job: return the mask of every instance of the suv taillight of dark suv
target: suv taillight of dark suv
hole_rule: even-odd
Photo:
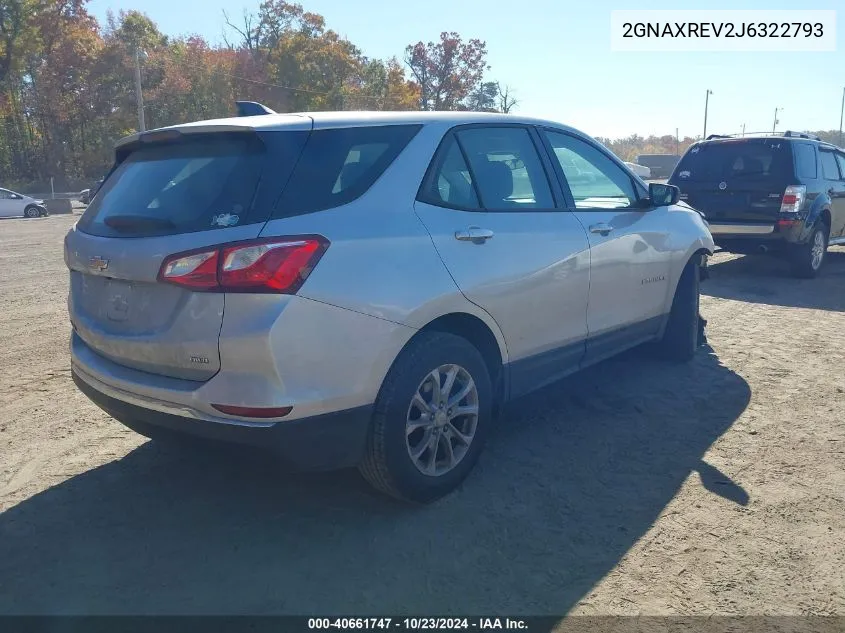
[[[711,137],[690,147],[671,175],[669,183],[680,187],[682,199],[706,215],[715,243],[724,250],[742,254],[769,253],[787,256],[795,274],[802,277],[815,277],[820,270],[829,244],[845,244],[845,151],[809,135],[787,132],[782,135],[746,137]]]

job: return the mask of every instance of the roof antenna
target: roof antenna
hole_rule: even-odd
[[[276,112],[257,102],[245,101],[236,101],[237,111],[237,115],[240,117],[259,116],[271,114],[276,114]]]

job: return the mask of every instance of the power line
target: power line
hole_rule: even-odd
[[[288,86],[252,79],[244,77],[223,71],[215,70],[219,74],[235,79],[258,85],[262,85],[290,91],[325,96],[330,96],[332,93]],[[366,98],[376,100],[382,99],[385,97],[376,95],[354,94],[354,98]],[[206,67],[193,64],[184,60],[177,60],[187,66],[199,70],[210,70]],[[173,56],[175,56],[175,52],[167,51]]]

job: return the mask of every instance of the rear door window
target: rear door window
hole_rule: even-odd
[[[820,153],[820,160],[822,168],[822,174],[825,180],[840,180],[840,175],[835,156],[833,152],[821,150]]]
[[[684,155],[675,172],[678,181],[703,182],[743,180],[772,181],[782,182],[791,180],[793,169],[790,143],[775,139],[760,140],[720,141],[694,146]]]
[[[555,205],[547,177],[537,150],[527,129],[520,127],[504,127],[485,126],[462,129],[456,134],[468,160],[483,207],[490,210],[507,210],[552,209]]]
[[[111,236],[140,236],[185,233],[250,223],[254,199],[264,168],[266,148],[256,135],[239,133],[187,135],[178,141],[141,146],[126,157],[110,175],[80,220],[79,229],[93,234]]]
[[[840,180],[845,180],[845,153],[837,152],[835,156],[839,167],[840,175]]]
[[[796,168],[797,174],[799,178],[816,179],[818,174],[817,164],[815,150],[812,145],[805,143],[796,143],[794,147]]]
[[[314,212],[339,206],[351,202],[364,194],[386,170],[420,129],[420,125],[389,125],[315,130],[311,133],[272,217],[280,218]]]
[[[434,205],[465,210],[478,210],[480,206],[474,183],[467,163],[454,135],[450,134],[445,140],[443,148],[439,154],[439,160],[435,163],[431,176],[427,178],[418,196],[420,200]]]

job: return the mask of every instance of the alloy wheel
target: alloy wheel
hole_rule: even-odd
[[[473,378],[465,368],[454,364],[447,364],[439,367],[428,374],[419,385],[409,407],[406,420],[406,444],[409,456],[418,470],[425,475],[438,477],[454,469],[466,455],[476,433],[479,412],[478,391]]]

